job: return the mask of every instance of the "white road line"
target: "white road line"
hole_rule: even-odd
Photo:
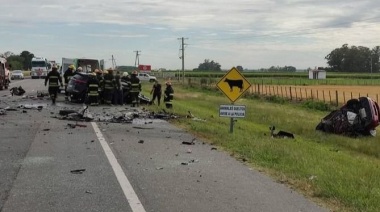
[[[133,212],[145,212],[145,210],[138,197],[129,181],[117,160],[111,149],[105,139],[99,128],[95,122],[91,122],[92,125],[100,143],[107,157],[109,162],[111,165],[119,183],[130,206]]]

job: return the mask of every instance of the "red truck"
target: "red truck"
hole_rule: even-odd
[[[10,81],[9,79],[10,77],[10,73],[7,67],[6,59],[2,58],[0,58],[0,90],[7,89],[8,89]]]

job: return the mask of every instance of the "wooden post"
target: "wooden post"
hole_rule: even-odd
[[[340,105],[339,104],[339,103],[338,100],[339,102],[338,92],[336,89],[336,106]]]
[[[308,97],[307,93],[307,89],[305,87],[305,99],[309,98]]]
[[[289,97],[288,96],[287,91],[287,87],[285,85],[285,98]]]
[[[290,86],[289,90],[290,88],[290,100],[292,100],[292,90]]]
[[[283,94],[283,87],[281,85],[281,97],[283,98],[284,97]]]
[[[295,96],[296,94],[295,98],[296,96],[296,102],[298,100],[297,89],[296,87],[295,90]]]
[[[279,92],[278,85],[276,86],[277,90],[277,94],[279,97]]]
[[[323,101],[325,104],[325,95],[324,90],[322,91],[323,97]]]
[[[353,95],[351,91],[351,99],[353,99]]]
[[[331,93],[330,89],[329,91],[329,94],[330,104],[332,104]]]
[[[346,102],[345,97],[345,92],[343,90],[343,96],[344,104]]]
[[[302,96],[302,89],[300,87],[300,99],[302,100],[303,99]]]
[[[311,88],[311,99],[313,100],[314,99],[313,94],[313,90]]]

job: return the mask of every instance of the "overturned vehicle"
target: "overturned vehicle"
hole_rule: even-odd
[[[321,122],[317,125],[316,129],[324,132],[356,137],[362,135],[367,135],[376,136],[376,128],[379,124],[379,108],[378,103],[368,97],[361,97],[358,99],[351,99],[343,106],[339,110],[335,110],[321,120]]]

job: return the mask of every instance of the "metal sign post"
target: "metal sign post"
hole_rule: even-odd
[[[230,133],[233,133],[234,121],[235,121],[233,116],[232,118],[231,116],[230,121]],[[234,102],[231,102],[231,105],[234,105]]]
[[[221,78],[217,84],[217,87],[228,97],[231,102],[231,105],[221,105],[219,113],[220,117],[230,117],[230,133],[233,133],[233,129],[235,122],[235,118],[241,117],[245,117],[245,106],[234,106],[234,102],[238,100],[249,88],[251,85],[247,79],[240,73],[241,72],[234,67],[229,71]]]

